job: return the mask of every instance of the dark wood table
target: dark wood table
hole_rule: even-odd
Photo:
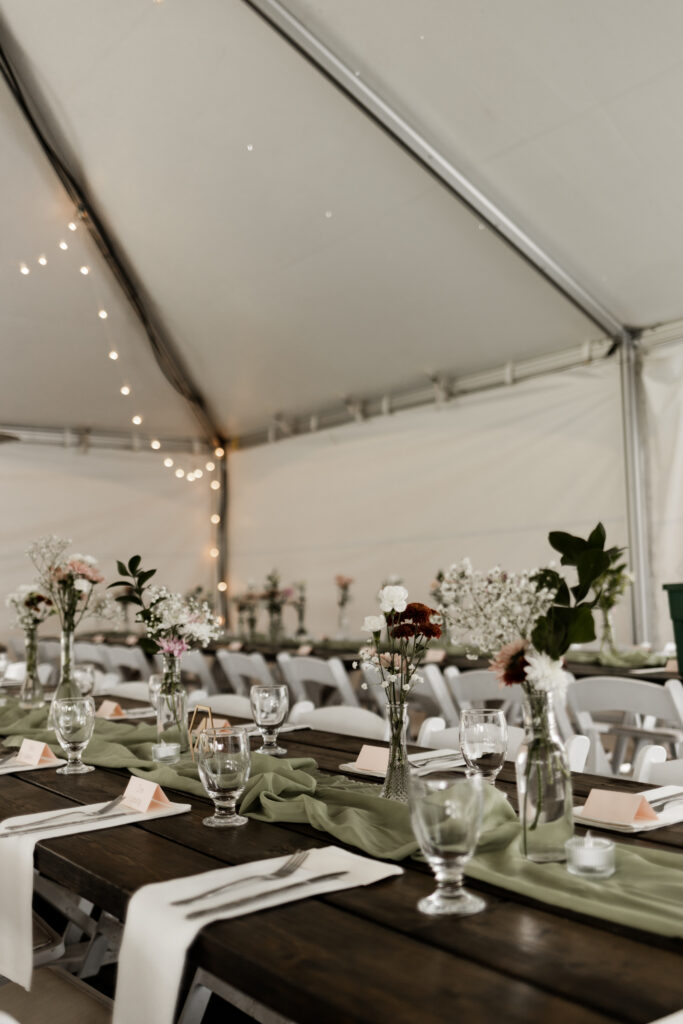
[[[486,912],[463,920],[426,918],[416,910],[416,901],[434,888],[427,867],[407,860],[404,876],[367,887],[316,897],[205,927],[189,951],[187,967],[202,966],[249,996],[302,1024],[431,1024],[514,1022],[529,1024],[593,1024],[610,1021],[644,1024],[683,1007],[683,943],[534,903],[512,893],[471,881],[470,887],[485,893]],[[221,832],[200,826],[208,811],[207,800],[168,793],[193,805],[191,814],[77,836],[43,840],[36,848],[36,865],[45,876],[56,880],[123,920],[131,893],[144,884],[331,843],[333,838],[304,825],[251,822],[243,828]],[[44,811],[107,799],[121,792],[128,774],[123,771],[100,769],[86,776],[63,777],[50,770],[0,778],[3,816]],[[308,730],[282,736],[291,756],[314,756],[322,769],[333,770],[357,753],[361,740]],[[683,824],[634,838],[618,837],[623,841],[673,850],[683,847]],[[575,775],[575,794],[585,796],[593,784],[614,785],[606,779]],[[498,784],[514,798],[514,770],[507,765]],[[618,788],[643,786],[619,781]]]

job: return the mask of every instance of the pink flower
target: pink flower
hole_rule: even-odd
[[[104,582],[104,576],[93,566],[84,561],[77,559],[72,559],[63,568],[58,570],[58,578],[62,579],[69,574],[88,580],[94,584]]]
[[[190,648],[183,638],[173,637],[158,640],[157,643],[159,648],[163,653],[179,657]]]
[[[526,682],[525,670],[527,663],[525,654],[527,647],[527,642],[521,639],[505,645],[500,649],[494,660],[490,662],[490,668],[498,677],[502,684],[509,685]]]

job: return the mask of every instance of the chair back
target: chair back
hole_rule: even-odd
[[[129,645],[110,645],[107,649],[110,668],[113,672],[124,668],[130,674],[134,673],[142,680],[147,679],[151,671],[149,662],[141,648],[136,645],[130,646]]]
[[[478,669],[459,672],[447,666],[443,674],[453,696],[458,713],[467,708],[482,707],[495,703],[503,709],[508,720],[519,720],[523,692],[520,685],[503,686],[498,678],[492,671],[485,669]]]
[[[26,661],[12,662],[7,667],[4,678],[4,682],[20,684],[23,683],[26,672]],[[38,675],[42,686],[47,686],[53,673],[53,666],[49,664],[38,664]]]
[[[332,700],[337,703],[358,707],[359,703],[343,664],[339,658],[333,657],[326,660],[318,657],[300,656],[292,656],[285,652],[280,652],[276,659],[284,680],[297,701],[309,699],[319,706],[325,688],[331,688],[334,692]]]
[[[229,651],[225,649],[217,649],[216,658],[220,668],[228,684],[227,689],[241,695],[248,696],[250,684],[254,681],[262,685],[271,685],[275,683],[264,657],[259,653],[247,654]]]
[[[302,702],[292,708],[289,721],[298,724],[306,724],[317,730],[383,741],[389,739],[389,727],[387,722],[374,712],[359,707],[349,706],[333,706],[309,709],[301,708]]]
[[[217,687],[210,666],[209,658],[200,650],[192,650],[184,653],[182,657],[181,666],[181,671],[193,674],[199,679],[201,687],[209,694],[213,694],[217,692]]]
[[[429,717],[443,717],[446,726],[459,727],[459,716],[449,688],[439,667],[435,664],[421,665],[418,673],[423,681],[415,686],[408,700],[420,704],[420,698],[424,696],[428,711],[434,710],[438,713]],[[387,703],[385,691],[380,682],[380,675],[376,667],[369,663],[361,663],[362,676],[369,695],[384,718],[387,714]]]
[[[425,719],[420,728],[417,741],[419,745],[429,747],[434,749],[445,748],[460,750],[459,728],[444,728],[444,719],[437,717]],[[590,744],[587,737],[574,735],[565,743],[570,771],[583,772],[589,752]],[[506,756],[506,761],[514,761],[524,738],[524,729],[508,725],[508,742]]]
[[[646,764],[641,774],[639,781],[652,784],[656,786],[663,786],[674,785],[683,786],[683,759],[674,759],[661,762],[650,761]]]
[[[211,708],[213,713],[252,720],[253,716],[250,701],[248,696],[233,694],[212,694],[206,698],[205,703]]]
[[[106,694],[116,697],[140,701],[146,703],[150,703],[149,691],[147,682],[131,681],[133,682],[119,682],[112,685],[106,686]],[[100,696],[105,690],[99,690],[96,696]]]
[[[74,657],[76,664],[85,664],[90,663],[98,667],[104,671],[109,671],[111,667],[108,656],[108,647],[104,644],[98,644],[90,642],[74,641]]]

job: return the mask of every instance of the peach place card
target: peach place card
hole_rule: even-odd
[[[105,700],[100,705],[96,712],[96,717],[109,718],[124,718],[126,717],[125,713],[117,702],[109,700]]]
[[[623,825],[631,825],[640,822],[656,821],[659,817],[642,794],[596,789],[592,789],[584,806],[581,816],[594,821]]]
[[[127,807],[140,812],[149,811],[153,805],[168,806],[170,802],[160,786],[153,781],[133,776],[130,780],[124,793],[123,804]]]
[[[36,740],[27,739],[24,739],[16,755],[16,761],[21,764],[36,766],[44,762],[51,761],[57,762],[59,760],[52,752],[48,745]]]
[[[368,771],[385,772],[388,768],[389,754],[389,749],[377,747],[370,745],[363,745],[354,765],[360,770]]]
[[[311,655],[313,648],[312,644],[307,643],[303,643],[297,648],[296,652],[297,656],[306,656]]]
[[[240,641],[231,641],[228,645],[228,651],[237,652],[241,651],[243,647],[243,643]]]

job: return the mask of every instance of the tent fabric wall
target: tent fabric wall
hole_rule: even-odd
[[[645,354],[642,373],[646,423],[649,478],[649,511],[652,543],[653,597],[660,629],[659,642],[672,641],[673,635],[666,593],[662,589],[662,583],[683,581],[683,511],[681,507],[681,482],[683,478],[683,340],[655,348]]]
[[[147,453],[100,451],[84,454],[80,451],[29,445],[7,444],[0,447],[0,573],[6,593],[33,579],[34,571],[24,552],[33,540],[52,533],[73,540],[73,550],[96,556],[108,582],[116,577],[115,559],[141,553],[145,566],[158,568],[158,581],[173,590],[185,592],[200,584],[208,586],[211,580],[209,560],[209,499],[206,493],[183,485],[159,465],[159,458]],[[10,614],[3,601],[0,605],[0,638],[6,641],[9,630]],[[41,628],[45,633],[54,633],[52,621]]]
[[[308,626],[314,634],[335,635],[335,573],[354,576],[351,633],[357,636],[363,616],[375,611],[377,588],[390,573],[402,576],[414,599],[426,599],[435,571],[467,556],[481,569],[499,562],[512,569],[548,564],[553,555],[546,538],[551,528],[585,533],[601,518],[611,543],[627,544],[619,374],[617,360],[611,360],[456,399],[441,407],[416,410],[235,453],[231,457],[231,510],[230,519],[231,593],[238,593],[251,578],[260,583],[268,570],[277,566],[285,582],[302,579],[309,583]],[[628,600],[619,611],[616,634],[623,643],[631,640]],[[293,612],[285,621],[293,628]]]

